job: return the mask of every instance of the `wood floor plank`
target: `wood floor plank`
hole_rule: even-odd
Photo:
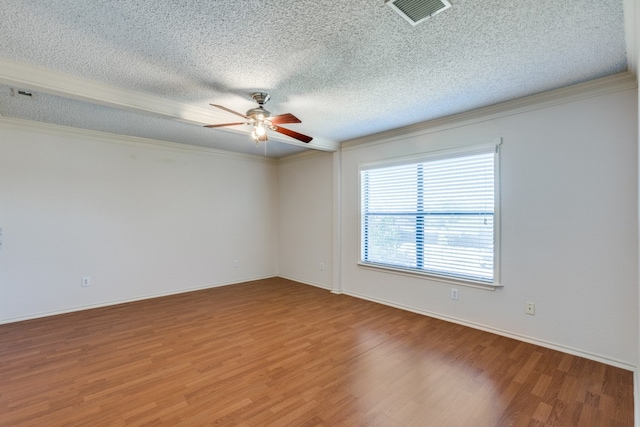
[[[276,278],[4,325],[0,325],[0,425],[5,426],[241,426],[569,426],[633,426],[633,375],[629,371],[466,327]]]

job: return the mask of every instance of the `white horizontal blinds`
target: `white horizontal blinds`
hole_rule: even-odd
[[[495,149],[478,152],[457,154],[404,165],[376,168],[361,171],[362,201],[362,258],[364,262],[417,270],[440,275],[489,283],[493,283],[494,225],[494,213],[495,199],[494,189]]]
[[[369,170],[363,172],[362,183],[364,225],[363,230],[364,248],[363,261],[368,262],[413,268],[417,267],[416,260],[416,236],[418,232],[416,225],[417,190],[418,186],[417,173],[417,165],[403,165],[393,167]]]

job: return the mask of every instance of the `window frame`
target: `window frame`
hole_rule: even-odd
[[[447,149],[424,152],[416,155],[399,157],[375,162],[361,164],[358,168],[358,175],[359,251],[357,265],[363,268],[373,270],[449,283],[491,290],[502,286],[500,274],[501,268],[500,233],[501,227],[500,202],[501,198],[500,183],[500,146],[502,142],[501,138],[497,138],[488,143],[476,144]],[[436,160],[492,152],[494,156],[494,227],[493,266],[493,282],[489,282],[438,274],[433,272],[416,269],[364,261],[364,238],[363,191],[362,172],[367,170],[427,162]]]

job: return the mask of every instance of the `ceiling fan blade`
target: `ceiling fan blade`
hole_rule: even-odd
[[[271,127],[275,131],[291,137],[299,140],[306,143],[310,142],[313,138],[309,136],[284,128],[276,126]]]
[[[295,123],[301,123],[301,121],[291,113],[285,113],[287,114],[283,114],[275,116],[270,117],[269,120],[273,124]]]
[[[248,119],[250,118],[245,115],[240,113],[225,107],[220,105],[214,104],[210,104],[210,105],[221,109],[231,113],[237,115],[246,119]]]
[[[203,127],[209,128],[213,128],[229,126],[240,125],[247,124],[244,122],[237,122],[235,123],[216,124],[212,125],[206,125]]]

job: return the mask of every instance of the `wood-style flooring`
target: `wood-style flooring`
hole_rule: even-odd
[[[0,325],[0,426],[350,426],[633,426],[632,372],[481,331],[281,279],[269,279],[10,324]]]

